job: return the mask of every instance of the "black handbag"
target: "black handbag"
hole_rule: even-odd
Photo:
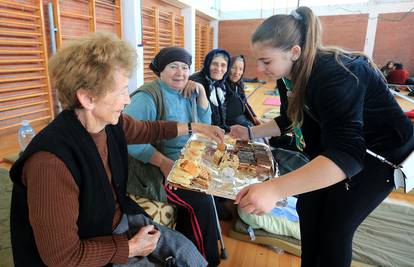
[[[279,175],[283,175],[301,167],[307,163],[309,162],[309,160],[307,156],[301,152],[289,150],[281,148],[273,148],[272,146],[272,153],[275,160],[278,164]]]

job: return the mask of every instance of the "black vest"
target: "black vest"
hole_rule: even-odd
[[[34,138],[22,155],[13,166],[9,173],[14,184],[12,195],[10,220],[11,230],[11,239],[15,266],[44,266],[36,247],[32,229],[29,222],[27,199],[27,189],[22,183],[21,175],[25,161],[36,152],[45,151],[52,153],[65,163],[79,187],[79,216],[77,222],[78,232],[80,239],[111,235],[115,206],[112,190],[96,145],[90,135],[76,117],[74,111],[63,111],[45,128]],[[104,129],[107,135],[108,159],[112,174],[112,184],[115,189],[122,212],[129,214],[146,213],[126,195],[126,185],[128,174],[127,144],[122,126],[122,117],[117,125],[107,125]]]

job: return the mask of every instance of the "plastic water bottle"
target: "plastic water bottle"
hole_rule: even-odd
[[[21,151],[24,151],[27,146],[36,134],[34,130],[30,125],[28,120],[23,120],[21,123],[22,127],[18,130],[18,140]]]

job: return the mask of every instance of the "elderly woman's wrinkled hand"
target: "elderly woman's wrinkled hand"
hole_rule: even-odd
[[[128,242],[129,248],[129,257],[140,256],[147,256],[154,251],[157,245],[158,241],[160,237],[160,231],[156,229],[154,225],[148,225],[141,228],[138,233],[131,238]]]
[[[188,81],[184,88],[181,92],[182,96],[186,98],[189,98],[195,91],[197,94],[200,87],[200,84],[194,81],[190,80],[188,80]]]
[[[200,133],[206,136],[214,141],[214,142],[219,143],[223,143],[224,141],[224,134],[225,134],[224,130],[216,126],[206,124],[194,123],[193,126],[193,128],[196,133]]]

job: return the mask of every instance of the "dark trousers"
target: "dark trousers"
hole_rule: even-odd
[[[127,233],[127,235],[131,237],[137,233],[143,226],[150,225],[154,225],[161,233],[160,238],[154,251],[146,257],[130,257],[127,264],[113,264],[114,267],[134,267],[138,266],[155,267],[160,267],[169,266],[167,258],[173,258],[177,265],[172,266],[192,267],[194,266],[203,267],[207,266],[207,262],[192,243],[180,233],[167,227],[157,224],[143,214],[131,215],[126,215],[124,214],[121,221],[113,232],[115,234]]]
[[[357,228],[363,221],[388,195],[394,187],[393,174],[393,169],[374,158],[370,156],[366,155],[365,160],[364,169],[349,182],[343,181],[329,187],[300,195],[297,204],[297,209],[300,219],[301,241],[302,246],[301,267],[346,267],[350,266],[352,258],[352,239]],[[414,140],[411,140],[408,144],[403,147],[382,155],[394,161],[400,163],[412,150],[414,146]]]
[[[178,211],[176,225],[175,229],[192,241],[200,251],[200,237],[197,233],[197,225],[198,223],[202,238],[202,248],[200,252],[204,254],[209,266],[218,266],[220,262],[218,243],[219,235],[215,216],[215,212],[211,196],[205,194],[187,190],[177,189],[179,190],[171,190],[171,192],[190,205],[194,211],[197,222],[191,221],[191,211],[188,209],[177,203],[177,199],[171,194],[167,193],[170,202],[176,204]]]

